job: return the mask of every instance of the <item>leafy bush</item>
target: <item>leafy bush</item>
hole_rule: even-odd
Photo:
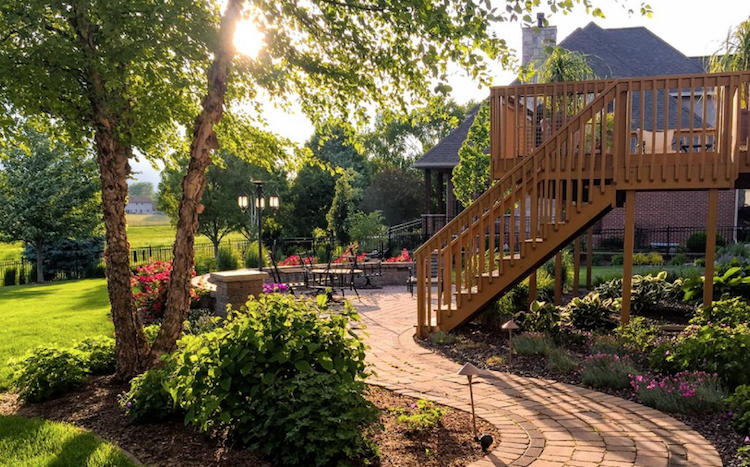
[[[188,313],[187,318],[183,324],[183,332],[186,334],[190,334],[197,335],[212,331],[218,327],[222,326],[223,322],[222,318],[214,315],[212,310],[206,309],[191,309]]]
[[[690,321],[690,324],[699,325],[707,325],[705,324],[736,326],[737,325],[750,322],[750,305],[736,297],[735,298],[727,299],[713,302],[709,307],[699,307],[694,316]]]
[[[659,329],[656,327],[647,323],[644,317],[632,317],[628,324],[621,324],[615,331],[616,335],[622,339],[628,349],[634,350],[640,352],[647,352],[655,347],[659,336]]]
[[[3,280],[3,285],[5,286],[9,286],[16,285],[16,281],[17,271],[15,268],[9,268],[5,270]]]
[[[683,294],[683,281],[677,278],[672,282],[667,281],[667,271],[662,271],[656,274],[634,275],[631,282],[631,310],[635,314],[665,306],[669,301],[678,300]],[[614,300],[622,297],[622,278],[617,278],[601,284],[595,288],[595,292],[599,293],[603,300]]]
[[[216,270],[216,262],[215,258],[207,256],[200,257],[196,257],[194,263],[194,267],[197,275],[203,275]]]
[[[551,303],[536,301],[530,305],[528,310],[523,310],[516,313],[513,317],[514,322],[524,331],[535,332],[540,332],[555,333],[559,328],[561,319],[560,314],[560,309]]]
[[[745,269],[739,266],[733,266],[722,272],[718,271],[714,274],[713,283],[713,297],[723,299],[732,296],[741,296],[746,298],[750,297],[750,277]],[[685,281],[682,287],[685,301],[693,301],[700,300],[703,295],[705,283],[705,276],[699,276]]]
[[[578,369],[579,364],[565,349],[557,348],[551,348],[546,353],[546,369],[563,374],[568,374],[572,373]]]
[[[254,241],[247,246],[244,253],[244,264],[246,268],[259,268],[259,260],[258,255],[259,253],[258,242]],[[262,257],[260,260],[260,267],[264,267],[268,264],[270,256],[268,251],[263,245],[262,252]]]
[[[644,375],[632,375],[631,385],[643,404],[665,412],[689,414],[718,412],[724,408],[724,399],[726,395],[722,388],[717,374],[710,374],[701,371],[693,372],[685,371],[672,376],[665,376],[648,374]]]
[[[172,270],[172,262],[157,261],[153,261],[145,265],[137,267],[131,281],[132,290],[138,312],[139,312],[144,323],[149,324],[156,322],[160,322],[163,316],[167,297],[167,292]],[[201,299],[200,294],[196,289],[191,289],[191,298],[194,303]]]
[[[325,301],[298,300],[288,295],[264,294],[257,300],[250,300],[242,313],[230,313],[224,326],[198,336],[186,335],[179,341],[179,350],[167,358],[167,363],[174,368],[166,380],[169,393],[186,413],[185,422],[199,426],[202,430],[225,429],[234,437],[253,449],[261,449],[273,462],[281,464],[328,465],[363,455],[368,451],[362,428],[376,419],[376,410],[363,396],[366,376],[365,346],[360,337],[350,326],[359,316],[349,303],[334,313],[327,309]]]
[[[617,321],[613,314],[614,310],[613,301],[610,299],[602,300],[598,293],[593,292],[582,298],[574,297],[564,309],[562,316],[564,322],[568,323],[576,329],[590,331],[608,331],[614,329],[617,325]]]
[[[490,307],[481,314],[481,321],[485,324],[498,326],[512,318],[517,319],[513,316],[523,310],[528,310],[530,306],[529,301],[529,290],[528,279],[525,280],[514,287]],[[546,302],[552,301],[554,294],[554,281],[553,277],[548,275],[544,269],[537,270],[537,297],[539,301]]]
[[[65,239],[43,246],[43,268],[46,281],[60,276],[70,279],[83,276],[92,277],[102,259],[104,248],[104,237],[98,236],[86,239]],[[22,254],[23,258],[32,264],[36,263],[36,246],[30,243],[25,246]],[[34,271],[34,278],[36,278],[36,271]]]
[[[726,325],[708,326],[690,326],[676,339],[664,342],[655,349],[651,357],[651,366],[656,370],[668,373],[674,373],[687,370],[700,370],[712,373],[718,373],[728,387],[732,389],[743,384],[750,384],[750,374],[747,370],[750,366],[750,330],[745,323],[732,328]]]
[[[686,254],[682,253],[677,253],[679,254],[674,255],[669,262],[670,267],[671,266],[680,266],[684,265],[688,263],[688,259]]]
[[[662,255],[657,252],[652,252],[648,253],[637,253],[633,254],[633,265],[645,265],[658,266],[663,264],[663,259]]]
[[[429,339],[433,344],[440,345],[452,344],[455,340],[454,336],[446,333],[440,330],[438,330],[433,332],[429,335]]]
[[[568,290],[572,285],[573,273],[574,266],[571,252],[567,250],[562,250],[562,275],[563,283],[562,285],[564,290]],[[542,271],[550,278],[556,278],[555,267],[556,258],[553,257],[544,263],[540,269]],[[542,297],[540,293],[539,299],[542,300],[549,301],[550,297]],[[539,276],[537,279],[539,283]]]
[[[705,231],[699,231],[690,235],[686,243],[686,247],[688,252],[695,253],[704,253],[706,249],[706,245],[707,235]],[[716,247],[723,247],[726,245],[726,241],[721,235],[717,234],[716,237]]]
[[[649,373],[645,375],[633,375],[631,379],[631,385],[634,391],[645,405],[666,412],[689,414],[719,412],[724,408],[724,399],[726,395],[723,390],[717,374],[709,374],[703,371],[684,371],[672,376],[653,375]]]
[[[611,256],[610,263],[613,266],[619,266],[623,265],[624,261],[624,256],[621,254],[615,254]]]
[[[581,379],[583,384],[597,388],[624,389],[630,387],[630,375],[636,374],[636,370],[628,356],[622,356],[607,354],[596,354],[589,357],[584,361],[581,373]]]
[[[63,393],[79,386],[84,381],[87,371],[85,355],[80,351],[68,349],[62,349],[51,347],[37,347],[22,359],[11,364],[14,371],[14,388],[19,394],[22,399],[33,402],[42,401]]]
[[[144,332],[146,339],[149,344],[153,344],[157,338],[160,328],[160,324],[153,324],[144,326]]]
[[[98,337],[86,339],[76,344],[74,348],[83,353],[86,359],[88,368],[90,373],[96,375],[110,374],[114,373],[116,364],[115,355],[115,339],[104,336],[98,336]]]
[[[527,332],[512,339],[512,349],[516,354],[523,355],[547,355],[548,352],[555,347],[553,340],[547,335],[543,333]]]
[[[736,388],[734,392],[727,400],[730,409],[732,413],[732,425],[741,433],[746,434],[750,434],[750,385],[741,385]]]
[[[232,248],[228,247],[220,247],[217,254],[216,259],[216,266],[219,271],[226,271],[237,270],[239,267],[240,261],[236,252]]]
[[[627,354],[626,344],[624,340],[611,335],[601,335],[595,337],[591,349],[593,353],[623,355]]]
[[[396,423],[404,426],[407,431],[414,434],[429,431],[440,422],[445,413],[445,410],[435,407],[433,403],[424,399],[419,399],[416,404],[414,413],[408,414],[400,414],[396,420]]]
[[[166,388],[166,381],[169,376],[169,369],[152,369],[132,379],[130,390],[119,397],[120,406],[124,409],[131,422],[141,423],[162,421],[175,415],[176,411],[172,398]]]

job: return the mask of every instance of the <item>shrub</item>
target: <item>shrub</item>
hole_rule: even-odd
[[[216,266],[219,271],[229,271],[238,269],[240,262],[237,253],[230,247],[220,247],[217,254],[216,259]],[[256,254],[257,257],[257,251]]]
[[[574,265],[572,255],[569,250],[562,250],[562,269],[563,289],[568,290],[572,286],[573,272]],[[549,278],[556,278],[555,269],[555,265],[556,259],[553,257],[543,264],[540,270],[544,272]],[[544,299],[540,295],[539,299]]]
[[[621,250],[624,245],[624,239],[621,237],[605,237],[600,240],[599,245],[600,249],[605,250]]]
[[[83,275],[89,277],[89,273],[95,269],[102,259],[105,241],[103,235],[91,238],[74,240],[70,239],[63,239],[43,246],[43,266],[45,281],[56,277],[77,278]],[[32,264],[36,263],[36,246],[30,243],[25,246],[22,254],[23,258]],[[37,275],[33,275],[34,281]]]
[[[710,324],[717,325],[721,324],[731,326],[735,326],[744,323],[750,322],[750,305],[736,297],[735,298],[717,301],[713,302],[709,307],[699,307],[696,312],[690,323],[696,325],[703,325]]]
[[[218,327],[222,326],[223,322],[222,318],[214,315],[211,309],[191,309],[188,313],[187,318],[183,324],[183,332],[186,334],[190,334],[197,335],[212,331]]]
[[[659,334],[659,329],[656,327],[647,323],[644,317],[632,317],[628,324],[621,324],[615,331],[616,335],[622,339],[628,349],[634,350],[640,352],[647,352],[655,347]]]
[[[680,266],[684,265],[688,263],[688,259],[686,254],[682,253],[677,253],[679,254],[674,255],[669,262],[670,267],[671,266]]]
[[[707,235],[705,231],[698,231],[690,235],[686,243],[686,247],[688,252],[695,253],[704,253],[706,249],[706,243]],[[721,235],[717,234],[716,237],[716,247],[724,247],[726,243],[725,239]]]
[[[626,345],[624,340],[611,335],[600,335],[595,337],[591,349],[593,353],[610,354],[620,355],[621,356],[626,354]]]
[[[645,265],[658,266],[663,264],[663,259],[662,255],[657,252],[652,252],[648,253],[637,253],[633,254],[633,265]]]
[[[246,268],[259,268],[259,260],[258,255],[259,253],[258,242],[254,241],[247,246],[244,253],[244,264]],[[263,245],[262,253],[262,257],[260,260],[260,267],[264,267],[268,264],[270,256],[268,251]]]
[[[104,336],[98,336],[98,337],[86,339],[76,344],[74,348],[84,354],[87,362],[87,366],[91,374],[98,375],[114,373],[116,364],[115,355],[115,339]]]
[[[725,325],[709,326],[690,326],[676,339],[664,342],[655,349],[651,357],[651,366],[656,370],[669,373],[674,373],[687,370],[700,370],[712,373],[718,373],[728,387],[732,389],[743,384],[750,384],[750,374],[747,370],[750,366],[750,330],[746,324],[742,324],[733,328]]]
[[[17,271],[15,268],[9,268],[5,270],[3,280],[3,285],[5,286],[9,286],[16,285],[16,281]]]
[[[571,325],[576,329],[590,331],[608,331],[616,328],[617,322],[613,315],[614,307],[611,299],[602,300],[598,293],[593,292],[582,298],[575,297],[571,301],[564,309],[563,314],[563,320]]]
[[[528,310],[523,310],[516,313],[513,317],[514,322],[524,331],[535,332],[546,332],[552,334],[556,332],[559,328],[561,319],[560,314],[560,309],[551,303],[536,301],[530,305]]]
[[[732,424],[741,434],[750,434],[750,385],[741,385],[736,388],[734,392],[727,400],[730,409],[732,413]]]
[[[297,300],[288,295],[264,294],[256,300],[250,300],[242,313],[230,313],[224,326],[198,336],[186,335],[179,341],[179,350],[167,358],[167,362],[174,367],[166,382],[170,394],[186,413],[185,422],[198,426],[203,430],[226,429],[231,436],[254,449],[261,449],[275,464],[330,465],[365,454],[368,447],[361,428],[376,419],[376,410],[363,396],[366,376],[365,346],[358,334],[349,327],[360,318],[350,304],[331,314],[324,301]]]
[[[631,308],[634,314],[656,309],[665,305],[669,301],[678,300],[683,294],[683,284],[680,279],[676,279],[672,282],[667,281],[667,271],[662,271],[656,274],[633,275],[631,285]],[[622,277],[600,284],[595,290],[603,300],[614,300],[622,297]]]
[[[486,324],[493,325],[501,325],[516,314],[521,310],[526,310],[530,308],[529,299],[529,295],[528,278],[513,288],[481,314],[481,321]],[[554,279],[546,273],[544,269],[537,270],[537,298],[543,302],[549,302],[553,299],[554,293]]]
[[[172,270],[172,262],[157,261],[153,261],[145,265],[136,268],[135,272],[131,280],[132,289],[137,309],[144,323],[149,324],[156,322],[160,322],[163,316],[167,296],[167,292]],[[200,293],[194,289],[191,289],[191,299],[195,302],[201,299]]]
[[[131,422],[142,423],[160,421],[175,415],[176,411],[172,398],[166,388],[166,380],[169,376],[169,369],[152,369],[132,379],[130,390],[119,397],[120,406],[124,409]]]
[[[516,354],[523,355],[546,355],[555,345],[552,339],[547,335],[543,333],[526,332],[514,338],[512,342],[512,349]]]
[[[623,265],[624,261],[624,258],[622,254],[615,254],[611,256],[610,263],[613,266],[619,266]]]
[[[455,340],[454,336],[446,333],[440,330],[432,332],[429,336],[429,340],[434,344],[439,345],[445,345],[452,344]]]
[[[203,275],[216,270],[216,262],[215,258],[211,257],[207,257],[196,257],[194,263],[194,267],[197,275]]]
[[[665,376],[648,374],[644,375],[633,375],[631,379],[631,385],[643,404],[665,412],[691,414],[717,412],[723,410],[725,394],[721,387],[720,381],[717,374],[710,374],[701,371],[693,372],[679,372],[673,376]]]
[[[624,389],[630,387],[630,375],[635,374],[636,370],[628,356],[623,356],[608,354],[596,354],[589,357],[584,361],[581,373],[581,379],[583,384],[597,388]]]
[[[415,406],[410,408],[415,409],[414,413],[408,414],[400,414],[395,422],[405,427],[407,431],[414,434],[429,431],[440,422],[445,413],[445,410],[435,407],[433,403],[425,399],[421,399],[416,402]]]
[[[568,374],[572,373],[578,369],[578,363],[566,350],[559,348],[552,348],[547,351],[546,356],[546,369],[563,374]]]
[[[157,338],[160,328],[160,324],[153,324],[144,326],[144,333],[147,340],[149,344],[153,344]]]
[[[14,388],[18,391],[21,398],[28,401],[37,402],[45,400],[68,391],[79,386],[85,379],[87,370],[85,356],[81,351],[48,347],[38,347],[26,355],[22,360],[11,363],[14,370]]]
[[[714,274],[713,283],[714,297],[723,299],[732,296],[750,297],[750,277],[742,267],[738,266],[733,266],[722,272],[718,271]],[[689,301],[700,300],[703,295],[705,280],[705,276],[698,276],[685,281],[682,288],[684,292],[684,300]]]

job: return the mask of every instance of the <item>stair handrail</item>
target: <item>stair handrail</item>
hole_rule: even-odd
[[[504,193],[498,200],[498,192],[506,181],[517,176],[517,172],[521,172],[521,177],[524,177],[525,171],[524,167],[535,159],[542,156],[547,146],[557,141],[558,137],[567,131],[574,124],[579,124],[580,116],[593,107],[599,104],[610,92],[614,91],[621,80],[612,80],[608,86],[574,116],[566,122],[529,155],[525,157],[520,161],[505,175],[500,179],[494,182],[485,192],[472,202],[471,206],[482,206],[483,212],[485,204],[489,206],[505,198]],[[473,218],[476,217],[475,210],[467,208],[456,216],[416,250],[414,255],[417,261],[428,252],[432,252],[441,238],[456,224],[460,225],[469,221],[474,222]],[[495,199],[491,204],[486,201],[490,199]]]

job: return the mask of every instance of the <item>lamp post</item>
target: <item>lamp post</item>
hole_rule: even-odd
[[[472,383],[472,378],[480,373],[479,369],[470,363],[466,363],[458,372],[457,375],[467,376],[470,395],[474,440],[480,443],[482,450],[486,452],[493,442],[494,441],[492,436],[488,434],[484,434],[480,437],[477,431],[473,394]]]
[[[257,215],[258,241],[258,270],[262,272],[262,213],[265,206],[265,199],[263,193],[263,181],[256,179],[251,181],[255,186],[255,207]],[[248,209],[249,205],[248,195],[242,194],[238,196],[237,202],[243,213]],[[269,198],[269,206],[275,210],[279,209],[280,201],[278,194],[274,193]]]
[[[513,353],[512,344],[512,334],[514,330],[518,330],[519,327],[514,321],[510,320],[502,325],[502,329],[508,330],[509,334],[509,348],[508,365],[512,367],[512,351]]]

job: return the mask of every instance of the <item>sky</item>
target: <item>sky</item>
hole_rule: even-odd
[[[541,9],[537,11],[547,13],[549,25],[557,27],[557,38],[559,42],[576,30],[593,21],[604,28],[646,27],[681,52],[689,56],[703,56],[710,55],[718,50],[728,31],[750,16],[750,0],[645,0],[654,10],[651,18],[641,16],[638,12],[642,0],[593,0],[604,12],[606,19],[592,18],[581,7],[568,15],[550,15],[549,10]],[[268,105],[265,114],[269,130],[298,143],[305,143],[313,133],[312,124],[298,111],[286,112]],[[449,78],[453,91],[450,96],[459,103],[482,99],[488,95],[487,87],[480,87],[462,72],[456,71]],[[495,30],[500,37],[504,38],[520,59],[521,27],[520,23],[504,23]],[[133,181],[150,181],[156,186],[159,181],[159,172],[144,161],[134,161],[132,165],[134,172]],[[257,49],[258,36],[247,23],[240,24],[237,41],[246,43],[249,50]],[[510,70],[504,70],[497,65],[494,69],[494,85],[504,85],[513,81],[515,74]],[[633,15],[629,15],[624,5],[636,11]],[[648,60],[648,51],[644,51],[644,60]],[[497,5],[501,0],[493,0]]]

